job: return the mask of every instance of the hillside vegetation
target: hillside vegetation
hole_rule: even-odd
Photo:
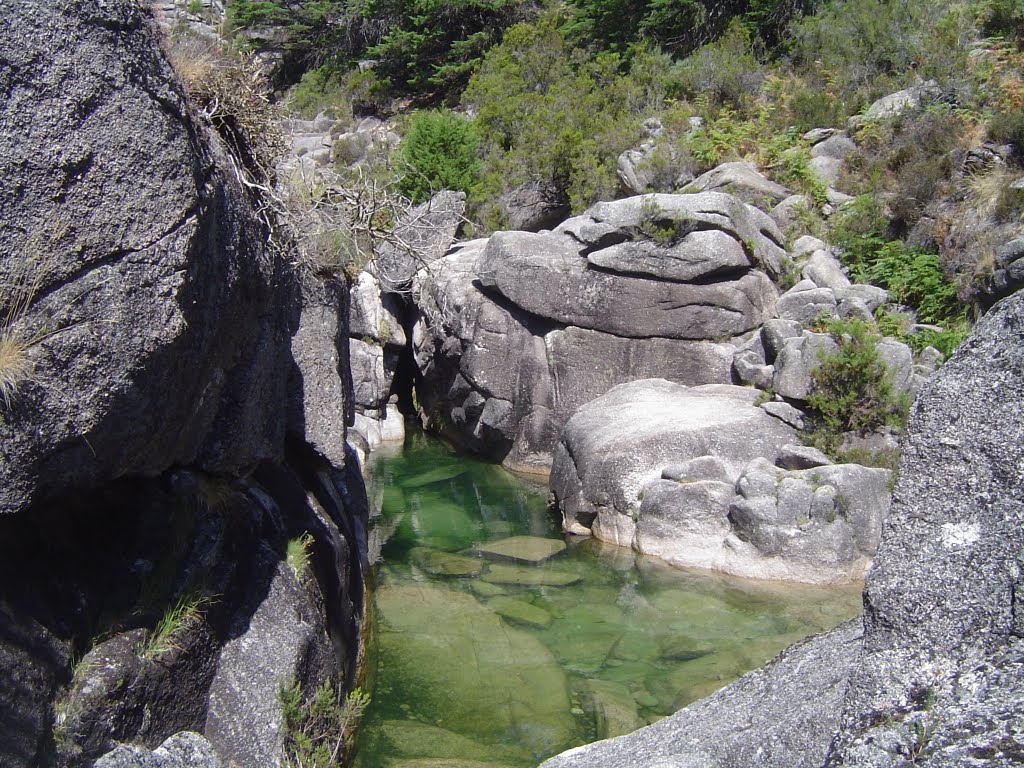
[[[808,197],[787,235],[815,234],[837,245],[854,276],[883,285],[926,323],[962,327],[969,303],[983,305],[998,246],[1019,234],[1024,193],[1019,187],[1024,139],[1024,3],[1014,0],[884,2],[880,0],[752,0],[748,2],[597,0],[563,2],[391,0],[230,0],[228,10],[240,46],[281,50],[298,80],[285,101],[295,113],[307,116],[332,109],[342,129],[363,113],[395,118],[406,140],[394,153],[377,157],[373,172],[420,200],[442,186],[465,190],[476,233],[515,226],[509,203],[527,194],[564,215],[622,194],[615,166],[620,154],[644,141],[644,121],[658,120],[647,159],[657,191],[686,191],[687,181],[725,161],[747,159],[770,178]],[[857,144],[834,187],[855,200],[830,206],[827,189],[811,170],[807,130],[845,128]],[[865,120],[865,108],[884,95],[916,85],[924,95],[917,110]]]

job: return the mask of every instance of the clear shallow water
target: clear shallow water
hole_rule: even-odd
[[[452,453],[443,443],[414,432],[402,451],[374,456],[369,487],[382,511],[370,540],[380,559],[375,597],[375,651],[371,650],[373,702],[361,728],[356,765],[365,768],[469,768],[533,766],[546,757],[575,745],[634,730],[714,691],[802,637],[834,626],[860,612],[859,591],[760,583],[680,570],[621,548],[564,537],[546,505],[546,488],[514,477],[500,468]],[[485,558],[474,548],[520,535],[567,542],[566,549],[538,565]],[[519,552],[549,543],[518,540]]]

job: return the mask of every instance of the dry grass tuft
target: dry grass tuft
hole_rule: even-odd
[[[0,333],[0,399],[5,409],[10,409],[14,397],[20,387],[31,378],[33,371],[33,366],[27,355],[29,345],[9,328],[4,328]]]

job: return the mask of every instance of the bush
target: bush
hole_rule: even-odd
[[[835,453],[845,432],[854,431],[866,432],[884,426],[902,427],[908,405],[907,399],[894,394],[891,372],[882,360],[877,349],[878,337],[867,323],[859,320],[829,322],[827,328],[840,347],[835,354],[820,354],[818,366],[812,372],[812,388],[808,400],[816,427],[813,440],[823,451]]]
[[[420,111],[414,115],[410,128],[403,140],[400,154],[404,174],[400,182],[400,190],[414,202],[426,201],[435,192],[444,189],[471,192],[477,181],[480,169],[478,133],[473,123],[447,110]]]
[[[663,99],[664,91],[647,56],[641,74],[636,80],[620,71],[624,61],[616,55],[604,54],[592,58],[569,49],[556,17],[546,17],[538,23],[516,25],[507,32],[502,43],[491,50],[464,93],[463,104],[476,113],[482,141],[484,167],[481,188],[473,202],[473,213],[489,228],[504,225],[498,202],[503,195],[528,184],[548,189],[578,212],[597,200],[613,197],[618,185],[615,169],[616,158],[639,139],[640,111],[647,102]]]

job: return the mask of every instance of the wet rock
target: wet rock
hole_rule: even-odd
[[[414,548],[410,553],[410,559],[418,567],[435,576],[450,577],[473,577],[478,576],[484,571],[484,564],[479,558],[466,556],[424,548]]]
[[[437,761],[445,760],[482,761],[501,760],[516,764],[531,757],[523,751],[499,745],[481,743],[452,731],[412,720],[389,720],[373,726],[366,738],[374,754],[387,754],[399,759],[416,758]],[[427,765],[445,765],[448,763],[428,762]]]
[[[543,629],[551,625],[552,615],[544,609],[514,598],[502,596],[488,601],[487,605],[503,618],[511,622]]]
[[[472,739],[493,738],[496,733],[507,734],[532,752],[550,750],[566,744],[574,733],[566,678],[549,651],[531,635],[511,627],[470,595],[425,585],[383,586],[378,590],[381,660],[393,669],[393,678],[402,689],[395,695],[415,704],[417,715]]]
[[[486,558],[529,564],[538,564],[548,560],[567,549],[565,544],[562,540],[530,536],[517,536],[477,545],[474,550]]]
[[[502,585],[535,586],[547,586],[562,587],[572,585],[582,580],[581,575],[563,570],[555,570],[549,567],[539,568],[496,563],[489,566],[486,572],[481,578],[484,582]]]
[[[593,708],[598,739],[605,739],[626,734],[636,730],[647,723],[638,715],[636,702],[628,687],[621,683],[590,679],[585,682],[590,696],[590,703]]]
[[[720,691],[655,724],[626,736],[573,749],[543,763],[541,768],[695,768],[818,768],[823,764],[830,738],[837,728],[848,676],[860,653],[861,628],[858,622],[851,622],[836,630],[796,644],[762,669],[748,674]]]

